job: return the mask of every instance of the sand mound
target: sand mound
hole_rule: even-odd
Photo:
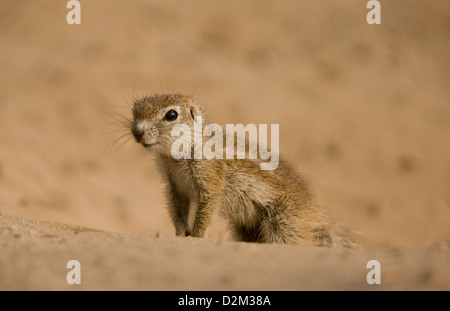
[[[193,238],[173,238],[107,232],[77,226],[31,220],[13,217],[0,217],[0,232],[2,255],[0,259],[0,290],[24,289],[29,290],[305,290],[324,289],[363,290],[412,289],[417,290],[450,289],[450,272],[448,268],[450,257],[450,241],[417,248],[395,248],[378,251],[362,251],[310,248],[281,245],[232,242],[218,243],[210,240]],[[69,285],[65,279],[69,270],[65,267],[69,260],[79,260],[81,267],[81,285]],[[366,276],[370,269],[366,268],[367,261],[377,259],[381,265],[381,285],[367,285]]]

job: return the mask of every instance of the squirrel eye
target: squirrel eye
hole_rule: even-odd
[[[177,111],[176,111],[172,109],[168,111],[164,117],[165,120],[168,121],[173,121],[177,119],[178,115]]]

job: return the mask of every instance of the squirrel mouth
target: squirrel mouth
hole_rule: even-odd
[[[154,143],[150,144],[146,143],[142,143],[142,145],[146,148],[148,148],[156,144]]]

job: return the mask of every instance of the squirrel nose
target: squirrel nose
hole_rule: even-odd
[[[143,136],[144,134],[144,130],[135,123],[134,123],[131,129],[131,131],[136,140],[137,141],[139,142]]]

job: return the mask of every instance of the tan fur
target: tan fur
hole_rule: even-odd
[[[356,245],[340,227],[330,223],[326,215],[319,207],[310,188],[305,181],[287,161],[280,159],[278,169],[272,170],[260,170],[260,160],[238,159],[190,160],[186,159],[176,160],[172,157],[170,152],[173,141],[178,137],[171,137],[171,129],[175,123],[184,123],[190,125],[193,136],[194,115],[203,117],[203,126],[208,123],[202,109],[194,99],[180,94],[147,96],[134,103],[132,132],[138,142],[150,149],[156,156],[159,169],[167,184],[167,193],[170,213],[177,235],[203,237],[215,210],[227,220],[237,240],[252,242],[271,242],[312,246],[335,247],[352,247]],[[178,109],[179,119],[172,122],[164,121],[164,116],[169,108]],[[189,221],[189,214],[193,215],[193,222]]]

